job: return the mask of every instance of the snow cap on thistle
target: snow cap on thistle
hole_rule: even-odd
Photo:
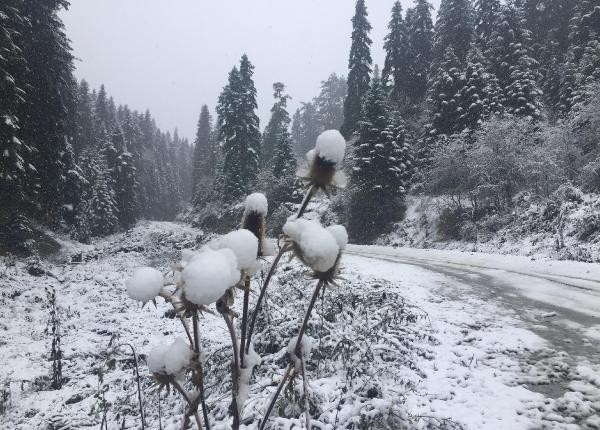
[[[236,285],[241,276],[235,252],[228,248],[216,250],[206,248],[191,258],[183,270],[182,274],[183,288],[183,292],[186,300],[199,306],[207,306],[216,301],[230,288]]]
[[[235,254],[238,268],[244,271],[252,271],[257,267],[258,245],[259,247],[258,239],[251,231],[244,229],[240,229],[222,236],[211,243],[210,247],[216,250],[229,248]]]
[[[133,299],[145,303],[154,299],[159,295],[164,283],[164,277],[162,273],[156,269],[149,267],[140,267],[135,269],[133,275],[126,282],[127,294]]]
[[[265,225],[265,219],[268,212],[268,202],[263,193],[254,193],[247,196],[245,203],[245,207],[242,219],[242,228],[250,231],[255,235],[258,240],[258,256],[268,255],[269,254],[265,248],[266,243],[264,239]]]
[[[333,268],[337,260],[338,255],[340,251],[336,238],[331,232],[321,226],[318,222],[300,218],[287,221],[283,228],[284,233],[293,244],[296,255],[307,265],[317,272],[326,272]]]
[[[325,189],[334,182],[334,178],[338,167],[344,157],[346,146],[346,141],[339,131],[335,130],[326,130],[318,136],[315,148],[309,151],[306,156],[309,168],[308,178],[315,186]]]
[[[193,353],[190,347],[183,338],[177,338],[172,344],[168,345],[163,344],[153,348],[148,356],[147,361],[148,367],[151,373],[162,375],[171,375],[175,376],[182,372],[190,363]]]

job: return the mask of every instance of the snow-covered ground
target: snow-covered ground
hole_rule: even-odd
[[[340,288],[330,288],[318,302],[307,332],[315,341],[309,364],[309,397],[314,428],[379,428],[512,429],[549,428],[561,429],[600,428],[600,279],[598,267],[590,264],[531,260],[524,258],[467,253],[373,247],[350,247],[343,259],[343,281]],[[127,297],[124,282],[136,266],[149,265],[165,270],[179,258],[181,249],[199,246],[204,234],[178,223],[142,223],[128,233],[109,237],[89,246],[67,244],[65,257],[37,265],[24,261],[3,261],[0,270],[0,331],[0,358],[0,429],[98,428],[101,416],[91,410],[99,406],[97,369],[103,367],[110,344],[131,343],[139,354],[148,428],[159,429],[159,403],[162,429],[179,429],[183,404],[177,396],[162,393],[160,402],[147,371],[146,356],[153,346],[182,334],[166,303],[143,307]],[[284,262],[273,282],[266,313],[260,319],[254,345],[263,362],[256,370],[243,414],[243,428],[255,428],[286,365],[285,349],[297,331],[313,285],[297,262]],[[208,401],[214,428],[228,428],[222,421],[228,406],[230,348],[225,325],[219,317],[207,314],[201,322],[206,358]],[[104,365],[109,428],[140,428],[132,360],[124,348],[113,367]],[[55,287],[61,316],[64,386],[60,391],[46,390],[50,339],[45,333],[49,313],[44,287]],[[298,380],[277,405],[270,423],[272,429],[303,428],[302,383]],[[82,252],[82,263],[69,264],[69,256]]]

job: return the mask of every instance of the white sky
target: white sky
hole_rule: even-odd
[[[237,64],[242,54],[247,53],[255,68],[255,79],[262,130],[268,120],[272,99],[272,82],[283,81],[292,97],[289,108],[291,115],[301,101],[308,101],[318,93],[320,82],[333,72],[346,75],[354,0],[72,0],[71,9],[61,14],[76,57],[76,75],[78,79],[84,78],[96,89],[102,82],[118,104],[127,104],[133,109],[142,110],[149,109],[163,131],[179,128],[180,135],[193,140],[201,104],[207,104],[213,115],[218,96],[233,65]],[[383,65],[383,42],[394,0],[367,0],[369,19],[373,27],[371,34],[373,40],[372,53],[375,64]],[[412,0],[401,0],[405,10],[412,5]],[[440,0],[432,0],[436,9]]]

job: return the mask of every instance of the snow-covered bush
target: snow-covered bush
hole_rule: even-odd
[[[254,367],[260,364],[260,358],[254,351],[252,339],[257,317],[261,310],[269,283],[283,255],[290,251],[309,268],[317,282],[299,331],[289,343],[288,354],[290,364],[268,406],[261,428],[263,428],[282,389],[297,375],[301,375],[306,385],[306,375],[304,363],[310,356],[310,342],[305,333],[316,299],[326,286],[335,284],[342,252],[348,241],[346,229],[338,224],[324,228],[317,222],[302,218],[307,206],[319,189],[328,194],[331,187],[335,186],[340,164],[343,160],[346,143],[338,131],[328,130],[318,137],[315,149],[308,154],[309,167],[303,178],[309,183],[309,188],[296,214],[290,217],[284,226],[281,245],[262,284],[254,310],[249,312],[251,277],[260,267],[259,257],[272,254],[264,235],[268,204],[264,195],[255,193],[248,196],[243,205],[241,229],[230,232],[213,240],[197,251],[184,251],[180,262],[174,265],[171,272],[165,275],[150,267],[138,268],[126,282],[127,292],[132,299],[145,303],[159,296],[172,305],[175,313],[181,321],[187,340],[179,337],[172,343],[155,347],[148,356],[147,365],[160,387],[172,387],[181,394],[187,404],[183,425],[187,429],[193,417],[199,428],[210,428],[211,423],[204,393],[205,373],[199,319],[203,312],[216,312],[222,316],[227,326],[233,350],[230,367],[220,362],[221,368],[231,368],[231,401],[229,409],[232,427],[238,430],[243,406],[248,396],[248,387]],[[232,309],[237,291],[243,292],[243,304],[239,327],[239,336],[233,321],[240,315]],[[305,419],[310,429],[309,409],[305,404]],[[191,383],[195,390],[188,391],[187,385]],[[203,419],[198,414],[199,407],[202,411]]]

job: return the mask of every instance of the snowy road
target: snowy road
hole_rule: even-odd
[[[467,317],[480,318],[484,310],[476,304],[492,304],[499,316],[510,316],[504,323],[533,333],[544,341],[544,350],[530,354],[524,340],[525,351],[518,359],[522,366],[533,365],[538,376],[547,377],[552,368],[562,367],[564,371],[562,375],[548,379],[542,383],[522,384],[528,389],[553,399],[567,395],[579,378],[574,369],[583,362],[593,367],[596,383],[600,382],[600,292],[600,265],[571,262],[549,261],[534,261],[529,258],[464,252],[369,246],[350,246],[346,253],[355,256],[354,264],[367,269],[371,275],[393,280],[401,279],[417,267],[422,275],[423,280],[415,279],[416,283],[431,289],[432,293],[445,300],[475,304],[471,307],[465,306],[462,310],[472,312]],[[598,384],[594,384],[594,399],[599,400]]]

